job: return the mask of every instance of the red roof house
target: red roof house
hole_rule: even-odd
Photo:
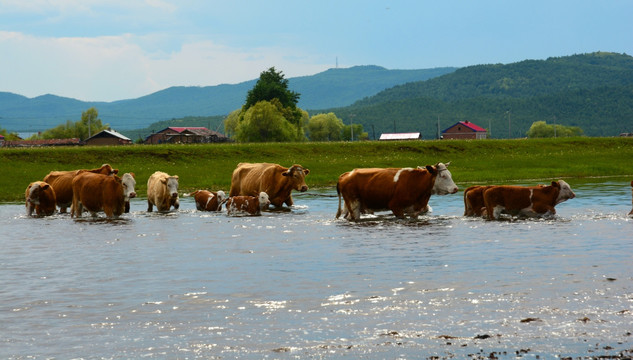
[[[442,131],[443,139],[487,139],[487,130],[471,122],[467,121],[460,121],[448,128]]]

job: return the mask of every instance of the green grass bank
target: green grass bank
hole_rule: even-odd
[[[536,179],[546,181],[562,178],[615,177],[628,177],[633,181],[633,138],[583,138],[495,140],[452,140],[430,141],[303,143],[166,145],[138,145],[119,147],[28,148],[22,149],[0,148],[0,165],[3,171],[0,180],[0,202],[24,201],[24,190],[30,182],[42,179],[50,171],[100,167],[105,162],[123,172],[135,172],[137,181],[137,191],[141,197],[145,194],[147,179],[156,169],[180,176],[181,192],[199,189],[229,190],[232,171],[239,162],[271,162],[287,166],[297,163],[311,170],[306,181],[311,188],[335,186],[339,174],[357,167],[411,167],[450,161],[453,177],[457,185],[501,183],[516,180]]]

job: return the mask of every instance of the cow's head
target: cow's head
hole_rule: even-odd
[[[433,166],[427,166],[427,170],[432,173],[436,173],[436,179],[434,185],[432,189],[432,194],[443,195],[456,193],[458,190],[458,188],[452,179],[452,176],[450,172],[447,167],[451,162],[444,164],[440,162]]]
[[[574,193],[569,185],[569,184],[562,180],[557,181],[559,182],[552,182],[552,186],[559,188],[559,194],[556,200],[556,204],[558,204],[565,201],[569,199],[573,199],[575,197],[575,193]]]
[[[218,204],[219,204],[223,203],[227,198],[226,193],[224,191],[220,190],[216,193]]]
[[[129,201],[130,198],[132,198],[136,197],[135,187],[136,183],[135,178],[135,174],[133,173],[124,173],[121,179],[122,180],[123,192],[125,200],[125,201]]]
[[[288,177],[289,181],[292,185],[292,188],[298,191],[304,192],[308,190],[308,186],[305,182],[305,176],[309,174],[309,169],[305,169],[300,165],[295,164],[286,171],[282,173],[283,176]]]
[[[271,203],[268,195],[266,192],[260,192],[259,196],[258,197],[260,208],[260,209],[264,209],[268,207]]]
[[[170,176],[161,180],[166,186],[169,194],[172,199],[178,198],[178,183],[179,177],[176,175],[172,176]]]
[[[51,186],[47,183],[43,182],[35,182],[30,186],[27,202],[35,205],[39,205],[40,203],[40,199],[41,193],[48,189]]]

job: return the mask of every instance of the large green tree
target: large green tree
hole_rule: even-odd
[[[245,142],[288,141],[305,141],[305,128],[308,122],[309,114],[296,106],[300,95],[288,89],[288,80],[284,78],[283,73],[272,67],[260,74],[260,78],[252,89],[248,91],[246,101],[240,110],[233,111],[224,121],[225,133],[238,141]]]
[[[566,126],[554,124],[555,125],[549,125],[544,121],[535,121],[531,126],[527,133],[528,138],[540,138],[563,137],[570,137],[579,136],[583,135],[583,131],[581,128],[574,126]]]
[[[331,112],[326,114],[318,114],[311,117],[308,124],[308,133],[311,141],[337,141],[341,140],[342,130],[344,127],[342,120],[337,117],[334,113]]]

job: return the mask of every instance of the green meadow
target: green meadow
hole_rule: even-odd
[[[3,171],[0,180],[0,202],[23,201],[25,189],[30,182],[42,179],[49,171],[96,168],[106,162],[119,169],[120,173],[135,172],[139,196],[145,195],[147,178],[155,171],[160,170],[180,177],[180,189],[183,193],[198,189],[229,190],[232,170],[241,162],[269,162],[284,165],[300,164],[311,170],[306,180],[311,189],[335,186],[339,174],[357,167],[412,167],[450,161],[454,181],[462,188],[469,184],[495,184],[518,180],[537,180],[542,182],[552,180],[597,177],[619,177],[633,180],[633,138],[580,138],[493,140],[442,140],[382,142],[375,141],[355,142],[257,143],[241,144],[159,145],[137,145],[114,147],[0,148],[0,163]]]

